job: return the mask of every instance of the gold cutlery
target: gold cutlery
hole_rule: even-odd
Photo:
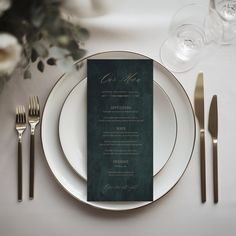
[[[35,129],[40,120],[40,109],[39,100],[37,96],[34,96],[29,98],[29,105],[28,118],[31,130],[30,141],[30,171],[29,190],[29,195],[30,199],[33,199],[34,197],[34,177],[35,159]]]
[[[218,139],[218,114],[217,101],[217,97],[215,94],[212,99],[210,107],[209,114],[208,130],[212,137],[213,151],[213,178],[214,196],[214,202],[217,203],[218,201],[218,155],[217,151]]]
[[[201,199],[203,203],[206,202],[206,178],[205,159],[205,136],[204,117],[204,86],[203,73],[199,73],[197,79],[197,81],[195,91],[194,105],[195,109],[195,113],[199,123],[200,133],[200,164],[201,182]]]
[[[22,140],[23,134],[26,128],[26,120],[25,107],[23,106],[17,106],[16,109],[16,128],[18,135],[18,201],[22,201]]]

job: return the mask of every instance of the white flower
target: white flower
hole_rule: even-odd
[[[10,8],[11,4],[11,1],[9,0],[0,0],[0,16],[1,16],[3,12]]]
[[[0,33],[0,74],[3,74],[10,75],[13,71],[17,65],[20,60],[21,56],[21,45],[20,45],[15,37],[11,35],[6,33],[2,33],[1,35]]]

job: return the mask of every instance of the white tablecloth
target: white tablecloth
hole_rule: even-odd
[[[20,104],[27,104],[29,95],[39,95],[42,107],[47,97],[58,76],[63,72],[60,68],[46,68],[46,73],[35,72],[32,80],[25,80],[18,74],[9,81],[0,95],[0,148],[1,152],[0,163],[0,236],[55,235],[60,236],[69,235],[86,235],[107,236],[134,235],[138,236],[149,235],[181,236],[185,235],[200,236],[220,236],[224,235],[231,236],[236,235],[236,160],[235,151],[236,129],[234,122],[236,118],[235,102],[236,98],[236,45],[220,46],[213,54],[202,60],[189,72],[175,74],[193,100],[193,93],[198,72],[203,71],[205,75],[205,90],[206,120],[207,122],[209,104],[213,94],[218,94],[219,114],[219,203],[215,206],[213,199],[211,141],[208,131],[206,135],[207,174],[207,202],[202,205],[200,196],[199,143],[198,135],[194,153],[191,161],[182,179],[173,190],[160,200],[144,208],[128,212],[108,212],[91,208],[84,205],[72,197],[59,185],[49,169],[43,153],[38,127],[36,134],[36,149],[35,198],[32,202],[28,199],[29,145],[29,128],[24,135],[23,162],[24,173],[23,178],[23,203],[18,203],[16,199],[17,193],[17,138],[15,128],[15,105]],[[90,37],[84,46],[87,50],[87,55],[106,50],[127,50],[141,53],[159,61],[159,49],[161,44],[166,37],[171,18],[177,9],[194,1],[188,0],[138,0],[126,0],[114,1],[102,0],[99,12],[94,11],[91,6],[85,5],[80,24],[86,27],[90,32]],[[203,0],[195,1],[202,4]]]

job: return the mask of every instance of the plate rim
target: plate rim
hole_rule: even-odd
[[[150,204],[155,202],[161,199],[167,195],[179,182],[182,178],[185,173],[188,166],[192,158],[196,141],[196,121],[194,113],[194,110],[191,101],[187,92],[183,86],[173,73],[166,68],[166,67],[156,60],[150,57],[140,53],[127,50],[109,50],[91,54],[78,60],[73,63],[73,65],[75,65],[93,56],[99,56],[100,54],[113,53],[129,53],[133,54],[150,59],[157,63],[158,65],[162,67],[162,69],[171,75],[180,87],[184,93],[186,97],[190,107],[193,124],[193,131],[194,135],[193,136],[193,140],[190,154],[186,165],[183,171],[173,186],[161,196],[153,201],[149,202],[147,202],[147,204],[127,209],[118,209],[114,208],[110,209],[107,207],[100,207],[93,204],[89,204],[88,202],[82,201],[63,186],[57,178],[54,173],[54,172],[50,166],[45,153],[43,142],[42,132],[43,128],[43,118],[48,101],[51,94],[54,89],[59,83],[61,80],[68,72],[63,73],[57,80],[54,84],[52,88],[51,88],[45,101],[42,112],[41,120],[42,120],[40,128],[40,139],[43,151],[43,153],[47,163],[47,165],[51,173],[56,180],[56,181],[62,189],[69,193],[70,196],[89,206],[100,210],[117,212],[118,211],[130,211],[143,208],[149,206]]]

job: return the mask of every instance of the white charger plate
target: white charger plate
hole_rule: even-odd
[[[59,121],[59,136],[62,148],[66,158],[70,164],[79,175],[87,181],[87,78],[85,78],[70,92],[62,108]],[[177,122],[174,108],[168,96],[158,84],[154,82],[153,91],[153,101],[154,105],[153,118],[153,167],[153,175],[156,175],[164,166],[170,157],[174,147],[177,135]]]
[[[86,77],[87,72],[86,63],[87,59],[147,59],[147,57],[139,54],[122,51],[112,51],[93,55],[82,60],[76,63],[76,67],[80,70],[74,70],[62,76],[55,85],[48,97],[43,112],[41,130],[41,140],[46,159],[51,170],[58,181],[66,191],[79,200],[84,203],[98,208],[117,211],[135,209],[149,204],[157,200],[166,194],[175,186],[182,176],[186,169],[191,158],[195,142],[196,129],[194,115],[190,100],[186,92],[176,78],[166,69],[159,63],[154,61],[154,79],[164,90],[170,98],[175,109],[178,127],[176,143],[173,151],[171,157],[162,170],[154,177],[153,188],[153,197],[154,201],[150,202],[87,202],[87,188],[86,181],[79,176],[71,167],[65,157],[60,145],[58,127],[60,112],[65,100],[69,93],[76,84]]]

